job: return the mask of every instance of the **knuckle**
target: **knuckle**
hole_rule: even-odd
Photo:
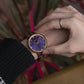
[[[54,11],[60,11],[61,9],[62,8],[58,8]]]
[[[71,5],[70,5],[68,6],[67,7],[67,8],[71,8]]]
[[[53,19],[55,16],[55,14],[53,13],[51,14],[45,19],[49,20]]]

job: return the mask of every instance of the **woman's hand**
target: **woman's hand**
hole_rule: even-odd
[[[50,15],[48,16],[40,22],[36,28],[37,28],[37,31],[35,32],[40,33],[44,33],[46,31],[54,29],[60,29],[59,20],[61,17],[62,19],[62,26],[65,30],[66,29],[70,30],[70,34],[69,39],[68,41],[58,45],[55,45],[47,47],[44,52],[46,54],[59,54],[63,55],[67,54],[65,55],[69,57],[74,56],[69,54],[73,54],[80,53],[84,52],[84,27],[83,29],[84,25],[84,15],[83,15],[74,8],[71,6],[69,6],[64,8],[60,9],[62,8],[56,10]],[[68,17],[67,13],[70,13]],[[58,14],[59,12],[59,16]],[[50,39],[49,37],[48,39]],[[57,17],[58,16],[60,17]]]

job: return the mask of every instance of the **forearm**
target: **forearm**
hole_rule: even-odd
[[[24,70],[30,66],[35,62],[34,58],[28,49],[25,47],[18,41],[11,39],[5,39],[0,45],[0,76],[2,77],[6,84],[11,84],[15,81],[19,74],[20,75],[23,71],[24,73]]]

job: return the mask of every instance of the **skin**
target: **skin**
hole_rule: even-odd
[[[56,10],[45,18],[36,26],[36,31],[34,32],[44,34],[46,36],[47,36],[47,40],[50,40],[50,41],[48,41],[48,43],[47,47],[44,51],[43,53],[46,54],[58,54],[63,55],[69,57],[71,57],[78,53],[84,53],[84,30],[83,26],[84,28],[84,15],[83,15],[74,8],[71,6],[66,6],[68,7],[60,8],[56,9]],[[62,26],[64,30],[66,29],[67,30],[70,32],[69,37],[67,36],[68,37],[67,40],[65,39],[67,38],[61,36],[64,36],[65,32],[65,31],[61,31],[62,29],[60,28],[59,21],[60,18],[62,18],[61,23],[62,21]],[[60,36],[57,34],[58,30],[57,32],[58,29],[61,32],[63,32]],[[59,38],[58,40],[60,41],[57,43],[57,41],[53,38],[57,37]],[[54,33],[54,35],[50,35],[50,36],[48,35],[52,32]],[[64,41],[66,42],[61,42],[59,39],[63,38],[62,39],[62,41]],[[52,29],[56,30],[56,32],[55,34],[55,31],[51,31],[52,30],[54,30]],[[49,42],[51,41],[51,43],[49,43]],[[47,35],[46,34],[47,31]]]
[[[29,51],[29,49],[27,43],[27,39],[26,39],[21,42]],[[33,56],[35,60],[38,59],[38,58],[37,54],[31,51],[30,51]]]

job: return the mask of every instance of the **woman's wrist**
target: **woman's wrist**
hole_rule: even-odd
[[[33,56],[35,60],[38,59],[38,55],[35,53],[29,50],[27,42],[27,39],[26,39],[21,42],[29,51],[30,51]]]

